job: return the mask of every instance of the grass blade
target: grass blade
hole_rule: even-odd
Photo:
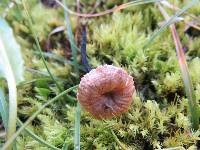
[[[2,117],[3,123],[5,128],[7,129],[8,123],[8,109],[6,100],[3,93],[3,91],[0,87],[0,112]],[[52,145],[48,143],[42,139],[38,136],[33,133],[33,132],[26,128],[25,129],[25,130],[27,133],[29,135],[34,139],[44,145],[54,150],[61,150]],[[18,118],[17,120],[17,121],[20,125],[21,127],[23,124]],[[13,149],[17,149],[16,142],[13,145]]]
[[[8,105],[5,98],[3,91],[4,90],[0,88],[0,111],[4,127],[7,131],[8,127],[8,118],[9,120],[8,115],[9,117],[8,113],[9,109],[8,111]],[[17,150],[16,141],[14,141],[13,145],[12,149],[13,147],[13,150]]]
[[[60,149],[48,143],[44,140],[35,134],[30,130],[27,128],[23,129],[25,130],[27,134],[33,138],[33,139],[37,141],[41,144],[42,144],[47,147],[52,149],[53,150],[60,150]],[[17,122],[21,125],[19,126],[23,126],[23,123],[18,119]]]
[[[57,61],[62,63],[67,64],[73,65],[71,61],[67,60],[63,57],[49,52],[42,52],[43,56],[48,58],[53,59]],[[40,53],[36,51],[37,52],[33,52],[34,54],[39,55],[40,55]]]
[[[8,108],[4,94],[2,89],[0,87],[0,111],[3,123],[5,128],[7,129],[8,125]]]
[[[80,118],[81,110],[80,105],[78,102],[77,104],[75,118],[75,130],[74,145],[74,149],[76,150],[80,150]]]
[[[65,21],[67,29],[68,36],[69,38],[70,44],[72,51],[73,63],[75,70],[75,71],[77,74],[78,76],[79,72],[77,58],[77,50],[75,44],[76,46],[74,38],[72,31],[71,25],[70,24],[70,20],[68,14],[68,12],[64,11],[65,19]],[[64,0],[64,4],[67,9],[66,1]]]
[[[171,24],[175,21],[176,21],[176,18],[180,16],[182,14],[187,10],[193,6],[197,3],[198,3],[198,0],[192,0],[192,2],[191,2],[187,5],[175,13],[175,15],[170,18],[159,30],[154,33],[153,34],[147,42],[145,43],[143,48],[146,49],[153,41],[157,36],[161,34],[161,32],[162,32]]]
[[[77,84],[76,86],[74,86],[64,91],[52,99],[51,99],[48,101],[37,110],[23,125],[23,126],[20,127],[15,134],[11,136],[8,140],[3,146],[1,150],[6,150],[6,148],[8,148],[11,143],[12,145],[12,143],[17,137],[28,125],[30,123],[35,119],[38,114],[42,112],[44,108],[56,101],[65,95],[69,92],[77,88]]]
[[[66,139],[63,145],[62,150],[68,150],[68,147]]]
[[[64,64],[74,65],[74,63],[72,61],[66,60],[67,59],[63,57],[55,54],[53,53],[47,52],[43,52],[43,56],[46,58],[49,58]],[[83,67],[78,65],[79,66],[75,66],[79,68],[77,69],[84,71]],[[38,52],[33,52],[34,54],[39,55],[41,54]]]
[[[199,124],[199,115],[198,106],[196,100],[192,83],[190,77],[186,60],[182,45],[180,41],[179,35],[178,34],[176,30],[176,28],[174,24],[171,24],[170,27],[174,41],[176,49],[177,56],[181,72],[183,80],[185,87],[186,94],[188,98],[189,102],[189,106],[191,115],[191,120],[193,129],[198,130]],[[170,19],[169,18],[169,17],[165,10],[159,5],[159,8],[166,20]]]
[[[33,19],[30,14],[28,10],[28,8],[25,1],[27,0],[22,0],[22,3],[25,10],[26,15],[28,19],[29,24],[32,34],[33,34],[36,45],[42,59],[42,61],[50,77],[54,82],[56,85],[56,86],[61,93],[63,90],[62,88],[56,80],[52,73],[51,73],[50,69],[49,69],[44,56],[43,55],[43,54],[38,38],[37,34],[35,33],[32,27],[33,27]],[[69,96],[67,94],[66,98],[70,103],[71,101],[69,100],[71,100]]]
[[[8,139],[13,135],[16,130],[17,110],[17,89],[16,87],[19,82],[23,81],[23,70],[24,72],[23,65],[23,61],[20,49],[20,47],[16,41],[11,27],[8,24],[3,18],[0,18],[0,77],[4,77],[7,81],[9,92],[9,107],[8,111],[9,111],[8,115],[9,115],[8,119],[7,132],[7,139]],[[9,145],[11,146],[7,149],[11,149],[12,145]]]
[[[42,50],[40,46],[40,45],[37,34],[36,34],[32,28],[33,26],[33,20],[32,22],[33,18],[29,15],[31,14],[29,13],[27,5],[25,1],[27,0],[22,0],[22,3],[25,10],[26,15],[28,19],[29,25],[32,33],[34,37],[34,39],[36,43],[37,49],[38,49],[44,65],[48,73],[56,85],[60,92],[64,91],[63,90],[56,80],[55,79],[48,67],[45,59],[43,55]]]
[[[65,22],[67,27],[67,31],[70,43],[71,49],[72,49],[73,63],[75,70],[76,73],[79,78],[79,72],[77,60],[77,50],[74,38],[72,31],[71,25],[70,24],[70,20],[68,14],[68,12],[64,9],[65,18]],[[80,117],[81,111],[79,103],[77,103],[75,117],[75,127],[74,144],[74,149],[79,150],[80,150]],[[67,0],[64,0],[64,4],[65,8],[67,8],[66,1]]]

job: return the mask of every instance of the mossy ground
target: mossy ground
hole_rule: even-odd
[[[82,110],[81,115],[81,148],[86,150],[93,149],[101,150],[104,149],[121,149],[121,148],[111,132],[112,129],[120,141],[130,149],[143,150],[161,148],[179,147],[183,149],[194,149],[199,135],[199,131],[193,132],[191,127],[187,97],[185,93],[172,35],[169,29],[165,30],[154,42],[145,49],[142,48],[153,32],[160,28],[160,25],[164,20],[158,8],[153,4],[146,4],[139,6],[133,6],[122,11],[96,18],[88,19],[87,34],[87,52],[89,64],[94,68],[103,64],[111,64],[125,68],[134,78],[136,90],[130,110],[119,118],[103,121],[94,120],[86,111]],[[44,66],[37,52],[37,49],[27,21],[23,6],[19,4],[11,9],[8,13],[6,18],[14,30],[17,41],[20,43],[26,66],[25,77],[27,81],[34,79],[44,79],[18,88],[18,116],[23,122],[45,102],[59,93],[55,85],[49,78]],[[48,142],[60,149],[66,141],[69,149],[73,149],[75,102],[70,103],[66,98],[64,98],[45,109],[32,123],[29,128]],[[62,88],[66,89],[79,83],[81,77],[85,72],[81,69],[80,77],[75,73],[73,67],[70,63],[61,61],[64,59],[55,60],[54,57],[62,56],[70,61],[71,54],[66,32],[65,30],[53,35],[50,40],[51,45],[48,51],[52,56],[46,58],[47,64],[53,75],[57,77],[57,80]],[[33,29],[38,35],[40,43],[44,51],[47,49],[47,41],[49,33],[58,26],[64,26],[64,16],[62,8],[52,9],[44,7],[39,1],[33,0],[28,1],[29,7],[34,23]],[[200,99],[200,37],[196,37],[192,38],[183,32],[186,26],[185,22],[177,22],[177,28],[183,45],[186,49],[186,56],[198,104]],[[17,148],[24,149],[46,150],[47,148],[35,141],[24,133],[17,138]],[[97,12],[110,8],[117,4],[128,1],[116,1],[110,0],[104,2],[97,8]],[[95,1],[87,1],[83,0],[83,5],[82,12],[90,12]],[[200,3],[187,11],[191,14],[198,16],[200,13]],[[70,16],[72,28],[75,34],[77,23],[77,16]],[[181,8],[188,3],[185,1],[172,0],[171,2]],[[74,10],[77,2],[68,0],[69,8]],[[185,20],[190,21],[194,21],[189,16],[185,15]],[[166,9],[170,14],[174,14],[170,9]],[[74,91],[70,96],[76,96]],[[80,53],[76,58],[80,60]],[[83,67],[79,61],[80,68]]]

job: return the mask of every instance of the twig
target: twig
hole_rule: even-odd
[[[93,17],[97,17],[112,13],[118,11],[122,10],[123,9],[127,8],[134,5],[146,4],[155,2],[159,2],[163,0],[139,0],[138,0],[126,3],[123,4],[108,10],[98,13],[94,14],[89,14],[91,13],[87,14],[88,13],[84,14],[75,12],[67,8],[63,3],[58,0],[54,0],[62,7],[63,7],[64,10],[70,14],[73,15],[81,17],[89,18]]]
[[[97,0],[93,8],[90,12],[90,14],[93,14],[98,6],[101,4],[101,0],[98,1]]]

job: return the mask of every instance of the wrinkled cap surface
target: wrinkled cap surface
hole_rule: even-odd
[[[77,98],[83,108],[91,114],[94,118],[99,119],[108,119],[113,117],[118,116],[127,111],[132,101],[132,96],[135,90],[133,79],[126,71],[121,68],[113,66],[114,65],[103,65],[105,66],[100,66],[95,69],[93,69],[88,73],[81,78],[81,81],[78,88]]]

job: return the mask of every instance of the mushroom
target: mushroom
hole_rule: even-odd
[[[82,77],[79,85],[77,94],[77,98],[83,108],[91,114],[94,118],[99,119],[109,119],[113,117],[118,116],[127,111],[132,101],[132,96],[135,90],[133,79],[126,71],[121,68],[113,66],[114,65],[104,65],[91,70],[91,71]]]

